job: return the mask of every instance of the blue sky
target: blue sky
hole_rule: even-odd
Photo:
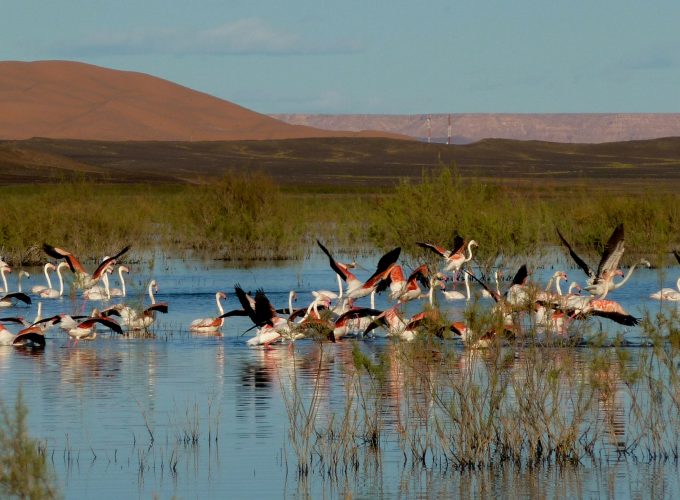
[[[560,2],[523,0],[411,1],[235,0],[115,0],[66,0],[57,3],[40,0],[4,0],[0,22],[0,60],[71,59],[113,68],[147,72],[265,113],[311,113],[584,112],[680,112],[680,1],[574,0]]]

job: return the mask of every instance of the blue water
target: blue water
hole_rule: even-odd
[[[286,307],[289,289],[298,291],[298,306],[310,302],[312,289],[337,289],[335,277],[326,260],[320,258],[247,268],[210,261],[189,261],[157,258],[150,263],[131,265],[128,303],[147,303],[146,284],[154,277],[161,288],[156,300],[169,302],[170,314],[159,315],[150,338],[133,338],[100,331],[98,338],[67,349],[67,336],[55,328],[47,333],[47,348],[35,351],[0,346],[1,399],[11,405],[20,385],[29,408],[30,434],[44,442],[60,488],[68,498],[124,498],[128,497],[239,498],[291,496],[336,497],[350,493],[356,498],[484,496],[607,497],[669,496],[680,488],[676,465],[608,460],[606,466],[569,469],[550,468],[533,471],[505,469],[462,473],[439,467],[407,467],[388,423],[380,467],[364,460],[358,470],[334,479],[318,473],[299,478],[288,438],[288,419],[282,391],[289,390],[293,372],[304,392],[321,383],[320,419],[341,411],[347,368],[352,362],[350,341],[324,345],[319,373],[319,346],[311,341],[298,341],[293,350],[282,344],[270,350],[246,348],[248,318],[229,318],[220,335],[191,334],[186,328],[192,319],[216,315],[214,292],[227,291],[225,310],[240,308],[232,289],[235,282],[252,291],[262,286],[276,307]],[[640,270],[626,286],[612,294],[632,315],[676,306],[646,299],[662,285],[673,287],[680,269],[670,268],[662,284],[657,270]],[[43,301],[43,315],[89,312],[91,305],[73,298]],[[390,350],[394,342],[380,335],[362,343],[362,350],[374,356]],[[633,343],[645,340],[639,328],[613,328]],[[533,278],[543,284],[554,270],[549,266],[537,270]],[[42,281],[41,269],[29,269],[33,279],[24,282],[24,289]],[[465,306],[463,302],[444,305],[456,320]],[[12,311],[32,319],[37,301],[30,307],[17,307]],[[198,425],[197,442],[185,442],[184,435]],[[567,269],[572,279],[583,280],[579,270]],[[369,270],[377,259],[365,258],[360,263]],[[386,297],[378,297],[378,307],[386,306]],[[408,310],[416,313],[421,305],[413,303]],[[464,347],[455,345],[465,357]],[[360,276],[373,272],[358,270]]]

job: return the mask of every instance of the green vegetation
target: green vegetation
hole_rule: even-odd
[[[410,254],[423,256],[414,241],[428,241],[449,245],[454,231],[479,242],[478,260],[491,262],[498,256],[536,255],[546,245],[557,244],[556,226],[582,251],[599,251],[618,221],[626,224],[626,255],[641,253],[658,257],[657,264],[678,241],[677,229],[680,222],[680,205],[677,194],[642,191],[624,196],[597,189],[546,184],[537,186],[505,185],[464,178],[453,168],[442,168],[438,174],[424,174],[420,182],[403,181],[397,187],[368,191],[363,187],[332,190],[324,187],[302,188],[281,187],[264,174],[231,174],[216,182],[199,185],[102,185],[80,181],[34,187],[20,186],[0,188],[3,201],[0,220],[0,255],[14,263],[37,263],[45,259],[39,247],[45,241],[68,249],[80,256],[101,256],[131,242],[137,252],[157,250],[178,254],[192,252],[209,257],[235,260],[302,258],[313,248],[317,238],[350,251],[401,246]]]
[[[33,499],[55,498],[59,497],[53,478],[46,461],[44,450],[39,443],[28,435],[27,409],[23,401],[21,389],[19,391],[14,409],[9,409],[0,401],[0,496]]]
[[[345,361],[346,378],[344,399],[335,392],[332,401],[314,387],[302,387],[293,379],[284,392],[290,419],[289,438],[294,447],[305,442],[304,452],[295,454],[301,475],[316,474],[333,478],[376,466],[382,461],[383,444],[399,442],[405,466],[480,471],[508,467],[513,470],[560,467],[599,467],[613,460],[677,462],[680,442],[680,378],[676,368],[680,358],[676,332],[680,331],[680,314],[673,312],[646,317],[643,327],[650,340],[649,348],[632,349],[621,341],[579,349],[559,342],[533,343],[536,332],[531,324],[525,325],[521,338],[486,349],[461,349],[448,342],[441,342],[425,328],[413,343],[391,342],[377,360],[365,344],[353,343],[351,357]],[[329,369],[322,364],[323,344],[319,345],[317,374],[311,380],[318,380]],[[580,326],[579,334],[595,338],[588,322]],[[316,408],[329,408],[333,402],[338,411],[320,415]]]

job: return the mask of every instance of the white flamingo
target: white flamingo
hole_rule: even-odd
[[[224,322],[224,310],[220,301],[220,299],[226,299],[227,296],[225,292],[218,291],[215,295],[216,304],[219,312],[218,316],[214,318],[206,318],[196,319],[192,321],[189,327],[190,330],[196,332],[216,332],[223,326]]]
[[[63,295],[64,287],[63,279],[61,273],[61,268],[66,268],[69,266],[64,262],[62,262],[57,266],[56,271],[59,282],[59,291],[51,288],[47,288],[39,292],[38,295],[42,298],[54,299],[59,298]]]
[[[46,263],[44,266],[44,273],[46,280],[47,285],[36,285],[31,288],[31,292],[34,294],[39,294],[43,290],[48,288],[52,288],[52,285],[49,273],[50,270],[56,270],[56,266],[51,263]]]

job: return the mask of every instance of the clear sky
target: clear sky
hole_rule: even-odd
[[[0,12],[0,60],[66,59],[152,74],[265,113],[344,113],[551,112],[680,112],[680,1],[580,0],[419,0],[342,0],[334,2],[323,0],[62,0],[3,0]]]

